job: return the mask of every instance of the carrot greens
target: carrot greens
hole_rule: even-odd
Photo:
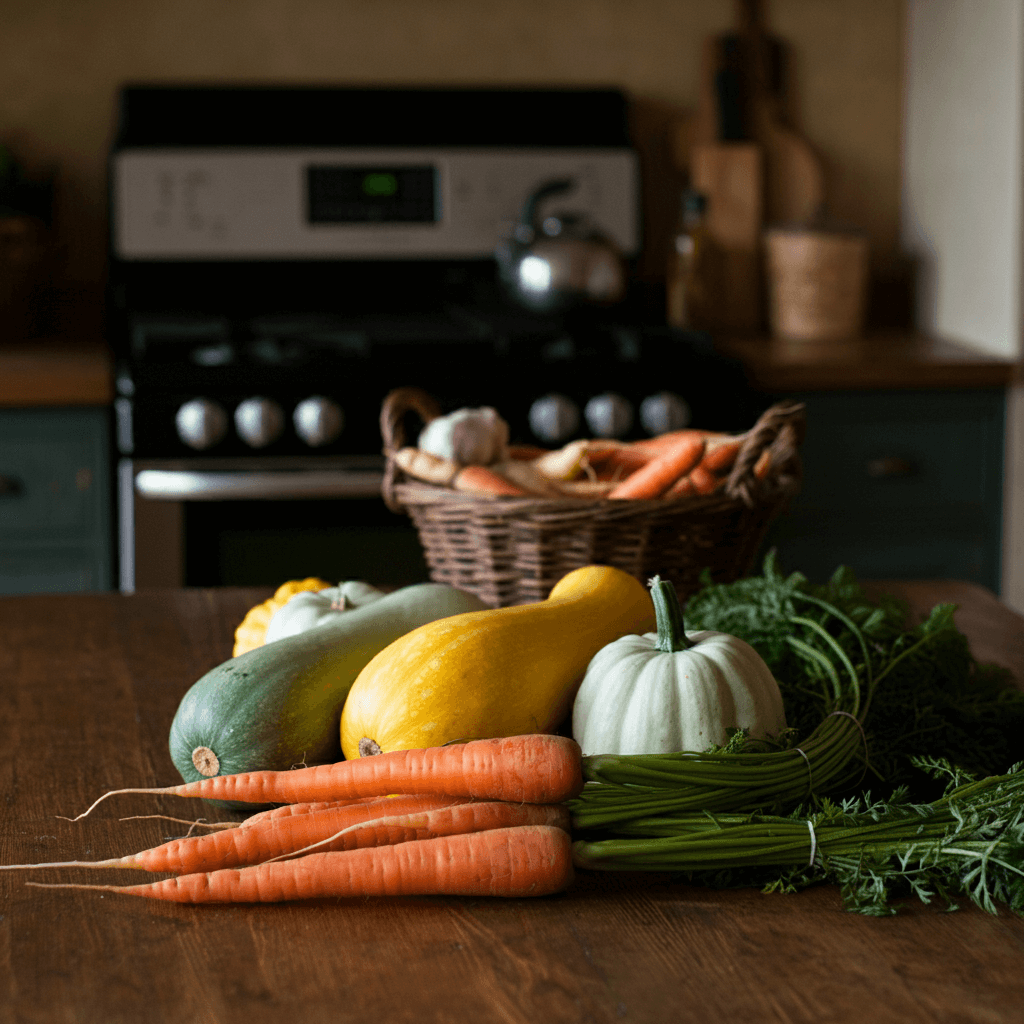
[[[887,801],[872,801],[869,795],[836,802],[824,799],[812,814],[798,808],[786,816],[694,813],[635,820],[620,828],[634,836],[573,843],[573,857],[577,867],[610,870],[684,872],[689,881],[722,887],[759,885],[766,891],[793,891],[818,882],[839,883],[846,909],[877,916],[895,913],[893,899],[912,894],[927,903],[937,896],[953,909],[960,894],[993,914],[999,903],[1024,914],[1024,764],[1015,765],[1008,773],[977,779],[941,760],[914,758],[915,766],[935,777],[949,779],[944,796],[928,804],[911,803],[906,787],[899,787]]]

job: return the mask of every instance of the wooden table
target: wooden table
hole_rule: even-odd
[[[24,872],[0,876],[0,1023],[199,1024],[278,1022],[584,1022],[770,1021],[979,1022],[1024,1021],[1024,921],[1005,912],[993,917],[966,905],[956,914],[912,902],[895,918],[875,919],[843,912],[837,890],[826,886],[790,896],[693,888],[658,876],[581,873],[569,892],[555,897],[516,901],[446,898],[328,900],[264,906],[187,907],[90,892],[32,889]],[[167,731],[181,695],[197,677],[230,655],[232,631],[246,609],[267,594],[254,589],[0,598],[0,864],[104,858],[144,848],[183,828],[159,821],[118,819],[157,811],[195,817],[205,811],[178,799],[128,796],[112,799],[81,823],[65,822],[108,788],[178,782],[167,753]],[[976,585],[891,584],[920,611],[943,599],[960,602],[959,622],[981,656],[1009,665],[1024,684],[1024,621]],[[99,872],[65,869],[45,879],[100,881]],[[138,881],[138,873],[102,873],[102,880]]]

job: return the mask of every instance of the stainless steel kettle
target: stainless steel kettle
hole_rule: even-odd
[[[624,297],[626,286],[626,273],[623,258],[617,246],[584,216],[570,212],[542,216],[541,206],[546,200],[569,191],[576,183],[572,178],[546,181],[533,191],[524,202],[519,218],[510,235],[499,243],[495,252],[501,278],[514,299],[527,308],[539,312],[562,312],[578,305],[615,303]]]

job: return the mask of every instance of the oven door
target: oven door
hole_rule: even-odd
[[[369,456],[338,459],[297,458],[229,460],[121,460],[118,473],[120,591],[128,593],[151,587],[276,586],[287,580],[315,576],[334,582],[354,578],[381,585],[403,586],[430,578],[415,529],[406,517],[390,512],[379,495],[383,469],[381,458]]]

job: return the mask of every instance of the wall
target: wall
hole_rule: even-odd
[[[315,0],[5,0],[0,6],[0,134],[27,162],[59,169],[58,224],[66,250],[66,278],[92,287],[103,279],[105,162],[117,85],[127,81],[246,81],[450,84],[612,84],[624,87],[650,104],[649,130],[659,130],[668,114],[696,103],[700,50],[707,35],[733,27],[733,0]],[[879,264],[894,258],[899,242],[900,112],[903,0],[775,0],[767,5],[771,27],[793,47],[793,85],[800,125],[826,161],[831,213],[868,230]]]
[[[1022,8],[1019,0],[909,0],[908,15],[905,168],[902,211],[904,244],[919,260],[918,321],[921,326],[998,354],[1014,357],[1020,353],[1021,293],[1021,56]]]
[[[906,247],[920,258],[918,324],[987,351],[1019,360],[1024,354],[1024,209],[1024,2],[1019,0],[908,0],[907,25],[905,160],[902,233]],[[1011,387],[1007,401],[1002,598],[1024,613],[1024,384]]]

